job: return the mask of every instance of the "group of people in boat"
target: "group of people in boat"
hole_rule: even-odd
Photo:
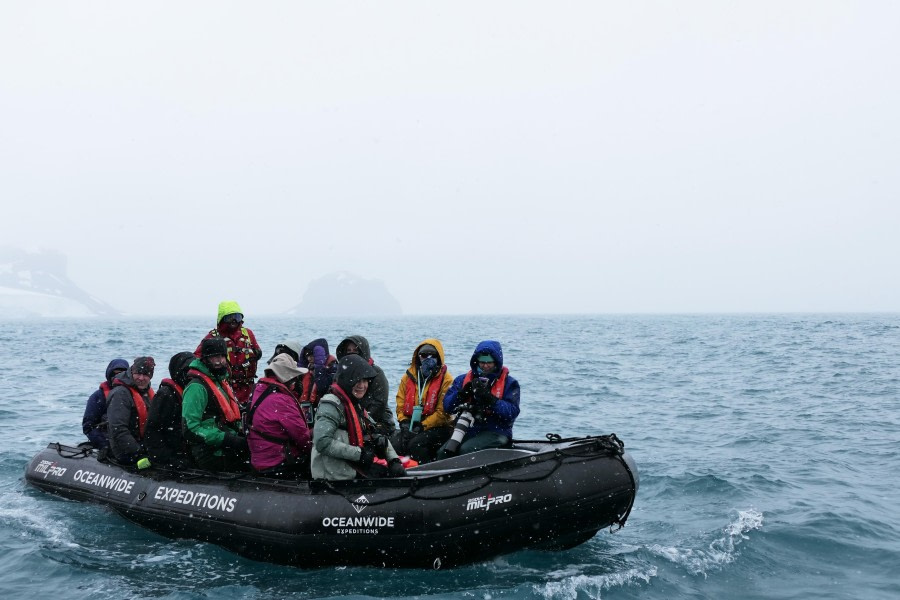
[[[327,340],[321,337],[305,345],[289,339],[278,344],[257,381],[258,364],[264,355],[252,331],[244,325],[243,312],[236,301],[220,302],[216,327],[208,332],[193,352],[179,352],[169,359],[168,375],[154,392],[151,382],[156,366],[152,356],[137,357],[131,364],[119,357],[109,362],[103,382],[87,401],[82,424],[90,445],[98,450],[100,459],[142,469],[159,466],[227,471],[251,471],[279,478],[312,478],[332,480],[405,476],[407,467],[482,449],[508,447],[512,441],[512,427],[519,413],[519,385],[504,365],[500,342],[482,341],[474,349],[467,372],[454,378],[446,365],[443,345],[439,339],[427,338],[416,344],[409,366],[400,379],[393,411],[389,404],[390,385],[384,372],[372,359],[367,338],[357,334],[342,339],[331,356]]]

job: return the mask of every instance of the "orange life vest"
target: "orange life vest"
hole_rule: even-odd
[[[444,375],[447,370],[446,365],[442,365],[440,369],[426,386],[425,395],[423,405],[423,417],[427,417],[434,413],[437,406],[438,396],[442,386]],[[409,371],[407,371],[407,378],[406,389],[403,412],[405,416],[411,417],[414,408],[419,401],[416,381],[416,377]]]
[[[228,382],[223,380],[221,383],[225,393],[216,384],[207,374],[195,369],[190,369],[187,375],[200,379],[215,398],[226,423],[235,423],[241,420],[240,410],[236,401],[234,393]]]
[[[501,370],[500,374],[495,381],[490,390],[491,395],[498,399],[502,399],[508,372],[508,368],[504,366]],[[463,387],[470,382],[471,382],[474,377],[473,373],[471,370],[466,374],[461,387]]]
[[[143,439],[148,414],[147,405],[144,400],[143,396],[137,389],[130,386],[127,386],[132,395],[135,407],[138,415],[139,439]],[[155,394],[152,388],[148,388],[148,397],[151,402]]]

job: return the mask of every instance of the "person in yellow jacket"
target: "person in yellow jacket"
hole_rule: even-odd
[[[422,341],[416,347],[409,367],[401,379],[396,397],[396,413],[400,427],[392,439],[392,444],[399,454],[410,456],[421,464],[433,461],[437,452],[452,434],[452,418],[443,409],[443,399],[453,381],[453,377],[447,370],[442,343],[438,339],[430,338]]]

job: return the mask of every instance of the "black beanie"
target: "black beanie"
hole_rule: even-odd
[[[149,357],[139,357],[134,360],[132,367],[132,374],[141,374],[153,377],[155,366],[155,362],[153,358],[148,356]]]
[[[214,356],[227,356],[228,349],[226,341],[224,339],[217,337],[204,339],[201,343],[201,359],[208,358]]]

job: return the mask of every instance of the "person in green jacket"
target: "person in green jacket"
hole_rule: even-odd
[[[246,438],[242,435],[241,414],[234,393],[229,383],[228,348],[224,339],[214,337],[203,340],[200,347],[200,357],[192,362],[188,372],[189,382],[183,392],[182,419],[184,436],[196,465],[200,468],[215,471],[244,471],[249,469],[249,452]]]

